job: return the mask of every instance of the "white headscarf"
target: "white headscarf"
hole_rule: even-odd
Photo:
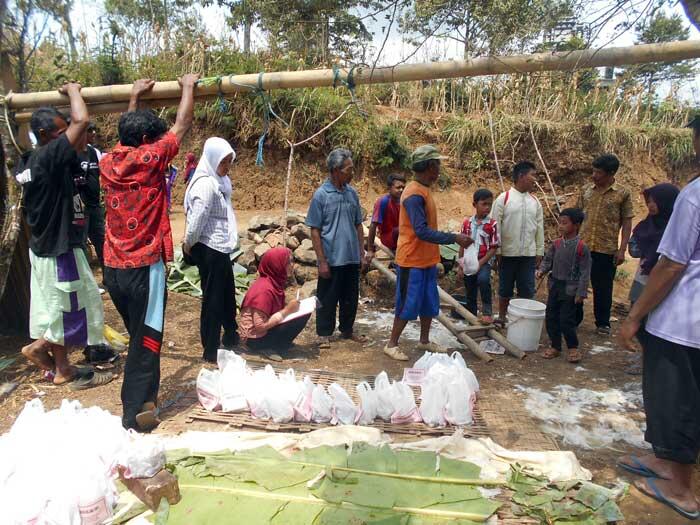
[[[238,236],[237,223],[231,202],[232,185],[229,176],[219,176],[216,170],[223,159],[229,155],[232,155],[232,161],[236,159],[236,154],[230,144],[225,139],[217,137],[213,137],[206,140],[204,145],[203,152],[193,175],[190,180],[186,191],[184,200],[185,212],[187,213],[191,205],[189,197],[190,190],[195,182],[202,177],[211,177],[212,183],[216,185],[215,188],[222,198],[227,209],[228,228],[229,238],[229,246],[232,252],[238,244]]]

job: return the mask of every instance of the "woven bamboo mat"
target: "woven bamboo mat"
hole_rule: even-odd
[[[237,413],[209,412],[200,406],[194,393],[186,394],[179,399],[164,411],[164,416],[175,409],[181,412],[185,409],[185,413],[165,421],[158,431],[171,433],[190,429],[193,422],[213,423],[217,426],[225,425],[225,430],[253,429],[264,431],[295,432],[308,432],[329,426],[328,424],[290,422],[286,423],[278,423],[256,419],[249,413]],[[361,382],[366,381],[373,385],[374,378],[354,374],[311,369],[313,370],[295,369],[298,378],[308,375],[315,384],[320,384],[326,387],[335,382],[346,390],[355,403],[359,403],[355,387]],[[449,425],[441,428],[433,428],[423,423],[395,424],[377,419],[369,425],[389,434],[409,435],[414,437],[452,435],[458,427]],[[459,427],[466,437],[489,437],[489,431],[480,409],[480,402],[476,402],[473,424]],[[419,403],[420,388],[412,387],[417,406]],[[248,363],[253,370],[264,368],[264,364]],[[284,368],[273,366],[276,372],[285,372]],[[217,428],[211,425],[212,430]]]

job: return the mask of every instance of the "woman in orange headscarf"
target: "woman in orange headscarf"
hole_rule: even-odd
[[[293,341],[305,327],[311,314],[304,315],[289,321],[284,321],[285,317],[299,311],[299,300],[291,300],[285,305],[285,288],[289,277],[293,271],[293,260],[291,251],[284,247],[276,247],[266,252],[261,259],[258,269],[259,276],[248,290],[242,304],[239,319],[239,333],[241,341],[254,351],[267,352],[271,359],[282,360],[276,352],[286,350],[293,345]]]

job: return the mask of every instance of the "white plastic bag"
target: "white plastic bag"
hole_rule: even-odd
[[[469,386],[465,377],[460,374],[452,379],[446,386],[447,398],[447,402],[445,406],[445,416],[447,421],[454,425],[466,425],[472,423],[473,407],[476,397],[475,393]]]
[[[479,267],[478,250],[476,243],[472,243],[471,245],[464,250],[464,254],[461,263],[463,270],[465,275],[474,275],[479,271]]]
[[[372,423],[377,416],[377,411],[378,405],[377,394],[366,381],[356,385],[356,389],[360,402],[360,409],[358,412],[356,423],[360,425],[366,425]]]
[[[240,366],[245,367],[246,363],[245,359],[234,352],[235,351],[224,349],[219,349],[217,352],[217,366],[222,373],[229,364],[233,364],[240,367]]]
[[[333,416],[333,401],[326,391],[323,385],[316,385],[313,390],[312,395],[312,418],[313,422],[320,423],[330,422]]]
[[[333,417],[330,423],[335,424],[339,423],[347,425],[354,424],[356,418],[359,410],[343,387],[336,383],[332,383],[329,387],[329,393],[333,401]]]
[[[279,382],[278,378],[274,370],[270,365],[266,365],[263,370],[255,370],[248,380],[245,388],[246,400],[252,416],[257,419],[267,420],[271,418],[268,399],[269,393],[275,391]]]
[[[294,370],[290,368],[284,374],[280,374],[277,382],[271,382],[265,394],[265,400],[270,418],[277,423],[283,423],[291,421],[294,416],[294,406],[300,391],[300,389],[296,379]]]
[[[374,383],[374,392],[375,390],[377,404],[376,409],[376,416],[385,421],[390,421],[392,415],[394,411],[394,407],[392,401],[391,386],[386,372],[382,371],[379,375],[376,376]]]
[[[244,359],[236,356],[239,359],[232,359],[228,358],[223,361],[224,368],[222,369],[220,377],[220,401],[222,412],[234,412],[248,410],[248,404],[246,400],[246,387],[251,374]],[[222,366],[221,351],[220,349],[218,363]],[[233,354],[233,352],[223,350],[223,352]]]
[[[301,393],[298,396],[293,408],[294,414],[294,421],[301,422],[309,422],[312,420],[313,410],[313,393],[315,386],[310,377],[305,375],[302,385]]]
[[[196,382],[196,387],[198,398],[200,403],[206,410],[211,411],[215,410],[220,404],[220,370],[209,370],[205,368],[202,368],[199,373]]]
[[[433,380],[425,381],[422,387],[421,398],[421,402],[419,412],[424,423],[430,426],[444,426],[446,422],[445,415],[445,406],[447,402],[447,398],[445,386],[441,381]]]
[[[155,436],[141,435],[133,431],[129,431],[130,441],[128,446],[122,449],[118,462],[120,467],[123,467],[123,476],[128,479],[135,478],[150,478],[157,474],[165,465],[166,458],[164,445],[161,439]]]
[[[394,407],[394,411],[391,417],[391,423],[396,424],[415,422],[420,422],[420,415],[417,408],[413,392],[410,386],[402,382],[394,382],[391,389],[392,395],[392,403]]]
[[[460,370],[464,376],[471,390],[478,395],[480,389],[478,381],[474,373],[466,364],[463,357],[459,352],[455,351],[451,356],[453,360],[458,366]]]

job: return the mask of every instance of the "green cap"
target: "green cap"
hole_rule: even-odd
[[[421,146],[414,150],[411,157],[412,165],[422,161],[433,160],[443,160],[448,158],[441,155],[438,149],[434,145],[430,145],[430,144]]]

